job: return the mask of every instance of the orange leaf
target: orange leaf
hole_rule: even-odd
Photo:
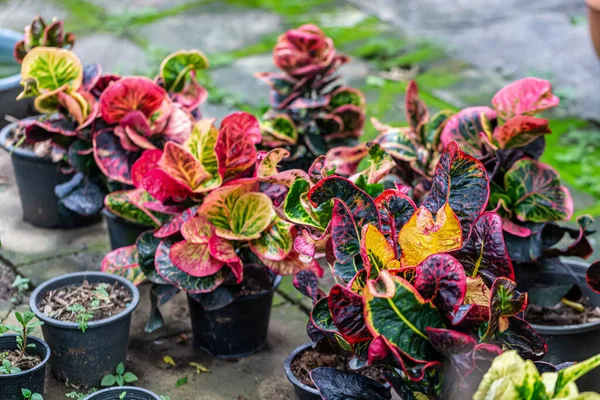
[[[196,191],[201,185],[210,175],[205,169],[200,161],[193,156],[190,152],[173,142],[167,142],[165,146],[163,155],[159,162],[159,167],[171,177],[188,187],[192,191]]]
[[[437,213],[435,221],[429,210],[424,207],[420,207],[407,223],[404,225],[399,234],[398,241],[402,250],[401,262],[403,267],[413,266],[417,266],[430,255],[455,250],[462,246],[462,242],[461,225],[456,215],[447,202]]]

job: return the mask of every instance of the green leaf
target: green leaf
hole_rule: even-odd
[[[549,166],[532,159],[523,159],[516,162],[505,175],[505,191],[511,200],[511,209],[520,221],[541,222],[567,220],[571,218],[573,211],[573,201],[567,189],[560,185],[559,175]]]
[[[431,302],[424,300],[410,283],[402,278],[390,275],[386,270],[380,272],[378,281],[369,281],[364,291],[365,319],[371,330],[374,334],[382,335],[401,351],[416,360],[431,360],[435,358],[435,352],[429,343],[425,327],[440,328],[446,327],[439,312]]]
[[[24,325],[25,325],[24,318],[23,320],[23,315],[19,312],[15,312],[15,317],[17,320],[19,322]]]
[[[184,385],[188,383],[188,376],[181,378],[177,380],[176,385],[176,387],[179,387]]]
[[[115,378],[116,382],[118,386],[123,386],[124,384],[124,379],[122,375],[117,375]]]
[[[32,394],[32,392],[28,389],[21,388],[21,392],[24,397],[26,398],[30,398]]]
[[[138,380],[138,377],[134,374],[130,372],[126,372],[123,376],[124,381],[128,383],[134,382]]]
[[[171,54],[164,59],[160,67],[160,74],[167,92],[181,92],[187,84],[189,79],[196,79],[190,72],[196,72],[208,68],[209,64],[208,60],[204,54],[198,50],[191,50],[189,51],[181,50]]]
[[[101,386],[106,387],[112,386],[115,385],[116,381],[116,379],[114,375],[110,374],[105,376],[104,376],[101,382]]]
[[[45,91],[50,92],[58,89],[66,85],[71,90],[76,91],[81,86],[83,77],[83,68],[80,60],[74,53],[68,50],[44,47],[39,47],[31,50],[23,60],[21,72],[22,81],[33,81],[35,90],[39,92]],[[30,96],[26,89],[20,96]]]
[[[559,371],[554,392],[555,395],[560,395],[563,390],[569,383],[574,382],[588,372],[599,366],[600,366],[600,353],[586,360],[577,363],[573,365],[563,369]]]
[[[31,396],[31,400],[43,400],[42,394],[41,396],[39,393],[35,393]]]
[[[123,374],[125,371],[125,367],[123,362],[122,362],[118,364],[116,368],[116,373],[119,375],[123,375]]]

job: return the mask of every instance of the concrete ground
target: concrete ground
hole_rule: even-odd
[[[286,29],[308,22],[319,23],[335,41],[338,48],[352,57],[352,62],[341,70],[346,83],[365,91],[368,103],[367,114],[389,123],[404,123],[403,96],[407,78],[416,78],[426,103],[434,110],[487,104],[495,92],[507,82],[527,75],[549,78],[562,101],[560,108],[548,116],[554,131],[544,161],[555,166],[574,195],[576,210],[600,216],[600,191],[579,179],[585,174],[563,159],[572,150],[557,139],[572,129],[589,126],[589,120],[598,119],[600,107],[600,67],[588,39],[584,0],[263,0],[0,0],[0,27],[20,30],[35,14],[66,19],[66,29],[74,31],[78,38],[74,49],[84,62],[101,62],[105,72],[154,76],[162,58],[173,50],[197,48],[208,54],[212,69],[200,79],[209,90],[209,101],[203,108],[204,116],[220,118],[238,108],[260,115],[268,104],[268,89],[253,76],[256,72],[273,70],[270,51],[278,35]],[[277,295],[272,315],[268,348],[251,357],[233,362],[220,361],[192,349],[191,344],[177,344],[179,333],[189,332],[187,309],[183,295],[167,307],[167,327],[149,336],[142,331],[149,305],[145,295],[134,317],[127,367],[141,379],[136,384],[176,400],[199,399],[238,399],[259,400],[292,398],[291,388],[283,374],[282,361],[293,348],[307,341],[305,331],[306,315],[296,303],[298,296],[287,279],[280,289],[293,303]],[[109,248],[105,224],[69,231],[38,229],[22,221],[20,204],[9,155],[0,153],[0,271],[5,278],[15,269],[35,284],[67,272],[99,269],[100,261]],[[57,400],[72,391],[49,377],[46,399]],[[198,375],[188,362],[197,362],[209,368],[210,372]],[[0,302],[0,320],[13,308],[9,302]],[[170,367],[161,361],[164,355],[172,356],[178,366]],[[398,72],[399,79],[384,79],[390,70]],[[376,132],[368,125],[364,136],[371,139]],[[187,375],[188,383],[176,388],[176,382]],[[597,248],[597,234],[592,240]]]

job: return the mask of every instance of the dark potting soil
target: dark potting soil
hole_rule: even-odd
[[[380,367],[366,367],[356,370],[352,370],[349,365],[350,359],[338,354],[323,354],[310,347],[300,353],[291,363],[291,370],[298,380],[302,383],[313,388],[316,388],[310,377],[310,371],[319,367],[332,367],[341,371],[358,373],[381,383],[387,382],[382,376]]]
[[[52,318],[67,322],[78,322],[83,318],[87,321],[94,321],[106,319],[119,313],[128,307],[132,300],[132,296],[127,288],[116,282],[112,284],[102,283],[96,283],[90,284],[87,280],[80,285],[72,285],[46,292],[38,307],[44,314]]]
[[[562,301],[551,307],[544,307],[534,304],[529,304],[525,312],[525,319],[530,323],[553,326],[572,325],[582,324],[589,322],[600,321],[600,307],[593,307],[588,305],[587,298],[583,298],[576,302],[582,306],[582,310],[578,310],[572,307],[567,305]]]
[[[8,147],[15,147],[27,149],[33,151],[37,157],[41,158],[53,156],[53,148],[51,139],[42,142],[30,143],[25,140],[25,128],[18,125],[8,134],[5,144]],[[62,158],[63,154],[56,154],[56,159],[53,161],[58,162]]]
[[[25,354],[19,361],[20,350],[11,350],[9,351],[0,352],[0,365],[5,358],[10,361],[12,366],[18,368],[22,371],[26,371],[31,369],[41,363],[40,357],[36,355],[33,356]]]

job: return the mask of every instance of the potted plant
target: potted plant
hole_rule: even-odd
[[[45,342],[30,335],[34,329],[43,323],[34,319],[35,315],[30,312],[20,313],[15,311],[15,317],[19,325],[13,326],[0,324],[0,386],[2,390],[3,400],[23,400],[23,391],[40,394],[44,393],[46,365],[50,357],[51,351]],[[5,334],[10,331],[16,334]]]
[[[6,127],[0,136],[0,143],[16,157],[27,160],[25,169],[14,165],[26,219],[37,226],[50,227],[80,226],[79,219],[86,223],[97,219],[104,204],[103,199],[105,194],[131,184],[131,166],[144,149],[161,148],[168,141],[183,142],[189,135],[199,105],[206,97],[206,91],[196,82],[195,75],[198,70],[206,68],[208,63],[204,55],[196,50],[175,52],[162,61],[160,75],[153,81],[144,77],[120,77],[116,75],[102,75],[100,65],[83,66],[77,56],[69,50],[40,46],[28,50],[23,57],[22,70],[23,91],[19,98],[35,97],[34,105],[43,116]],[[50,79],[48,65],[56,72],[56,79]],[[111,218],[108,223],[115,224],[115,218]],[[42,189],[47,196],[38,195]],[[46,200],[56,198],[56,203]]]
[[[484,212],[489,196],[489,182],[483,164],[460,150],[456,143],[450,143],[442,154],[432,177],[432,189],[418,208],[408,195],[397,189],[387,189],[374,198],[347,179],[337,176],[326,177],[310,189],[306,199],[312,208],[333,202],[327,258],[338,281],[326,295],[318,289],[316,277],[308,271],[297,273],[294,286],[314,301],[307,332],[316,347],[304,346],[296,350],[286,361],[286,375],[296,386],[297,398],[320,398],[317,389],[297,385],[299,375],[304,378],[304,385],[310,384],[311,370],[317,367],[335,367],[311,375],[316,387],[328,391],[338,386],[349,397],[371,390],[382,398],[391,398],[381,391],[380,385],[355,376],[354,369],[373,377],[366,367],[379,367],[379,379],[387,379],[393,388],[401,394],[407,390],[432,398],[457,399],[476,389],[471,383],[477,380],[483,367],[504,349],[514,348],[525,358],[539,360],[545,355],[547,348],[542,338],[521,317],[527,303],[527,294],[517,291],[512,264],[503,240],[501,218],[496,212]],[[338,355],[333,365],[327,363],[327,353]],[[339,355],[344,356],[346,365],[339,371]]]
[[[195,344],[218,357],[240,357],[254,353],[266,343],[273,291],[282,279],[276,274],[289,275],[308,267],[322,273],[316,261],[302,262],[292,246],[296,232],[294,225],[282,219],[277,211],[295,174],[307,174],[302,171],[276,172],[277,160],[287,152],[279,148],[267,153],[257,151],[256,144],[260,142],[260,130],[258,120],[248,113],[236,112],[224,118],[219,129],[215,128],[212,120],[202,120],[196,123],[190,137],[182,145],[172,142],[167,143],[164,150],[147,150],[133,166],[132,177],[137,190],[145,190],[155,199],[146,206],[173,215],[156,230],[143,233],[134,245],[114,250],[103,259],[102,270],[123,275],[138,282],[146,277],[154,283],[151,293],[153,306],[163,304],[181,289],[188,295]],[[154,307],[146,329],[151,331],[163,325],[159,309]]]
[[[522,399],[527,394],[528,398],[561,399],[591,399],[600,397],[597,393],[585,392],[580,394],[575,382],[587,373],[600,365],[600,354],[586,360],[551,371],[540,373],[534,364],[528,360],[524,360],[514,351],[508,351],[495,358],[482,380],[472,400],[501,400]]]
[[[116,387],[104,389],[93,393],[85,398],[84,400],[161,400],[161,397],[145,389],[128,386],[123,386],[119,387]]]
[[[307,170],[311,163],[317,156],[325,154],[329,149],[339,146],[354,146],[363,132],[365,100],[363,94],[358,90],[340,85],[336,74],[341,66],[349,61],[348,57],[337,53],[332,39],[328,37],[315,25],[307,24],[286,32],[280,36],[273,50],[273,60],[281,73],[259,73],[256,77],[267,83],[271,89],[270,99],[271,107],[263,117],[261,128],[263,138],[262,145],[269,149],[284,148],[290,152],[290,157],[284,161],[284,169],[296,168]]]
[[[37,318],[44,322],[42,330],[45,339],[52,350],[50,361],[50,370],[55,377],[77,387],[90,387],[97,386],[105,375],[113,372],[118,364],[125,361],[132,313],[139,303],[139,291],[133,283],[119,276],[98,272],[78,272],[60,276],[46,281],[36,288],[30,298],[30,307]]]
[[[415,85],[409,83],[406,96],[408,128],[395,128],[376,123],[383,133],[374,141],[396,162],[391,174],[410,194],[419,203],[432,187],[431,174],[427,172],[432,160],[439,159],[439,149],[455,140],[464,151],[481,160],[490,178],[490,200],[486,208],[501,215],[506,244],[515,268],[519,289],[530,292],[531,300],[527,316],[537,331],[544,335],[550,346],[548,361],[558,363],[567,359],[582,360],[600,352],[600,348],[592,347],[575,355],[571,350],[576,343],[589,340],[585,335],[594,335],[600,327],[600,322],[587,322],[587,315],[600,301],[586,285],[581,285],[585,279],[587,265],[558,257],[573,257],[588,258],[593,250],[586,238],[592,219],[586,215],[578,217],[578,230],[558,225],[557,222],[571,219],[573,212],[573,202],[568,190],[560,184],[559,176],[551,167],[538,161],[545,148],[544,135],[551,133],[548,120],[535,116],[540,112],[556,106],[560,100],[552,93],[550,82],[535,78],[525,78],[512,83],[499,91],[492,99],[492,106],[470,107],[455,113],[441,112],[429,119],[424,103],[417,98]],[[369,149],[358,146],[348,151],[331,152],[329,162],[335,165],[357,163],[354,154],[364,157]],[[580,382],[582,386],[596,379],[597,370]],[[586,297],[590,299],[588,304],[580,304]],[[561,240],[570,242],[563,247]]]

